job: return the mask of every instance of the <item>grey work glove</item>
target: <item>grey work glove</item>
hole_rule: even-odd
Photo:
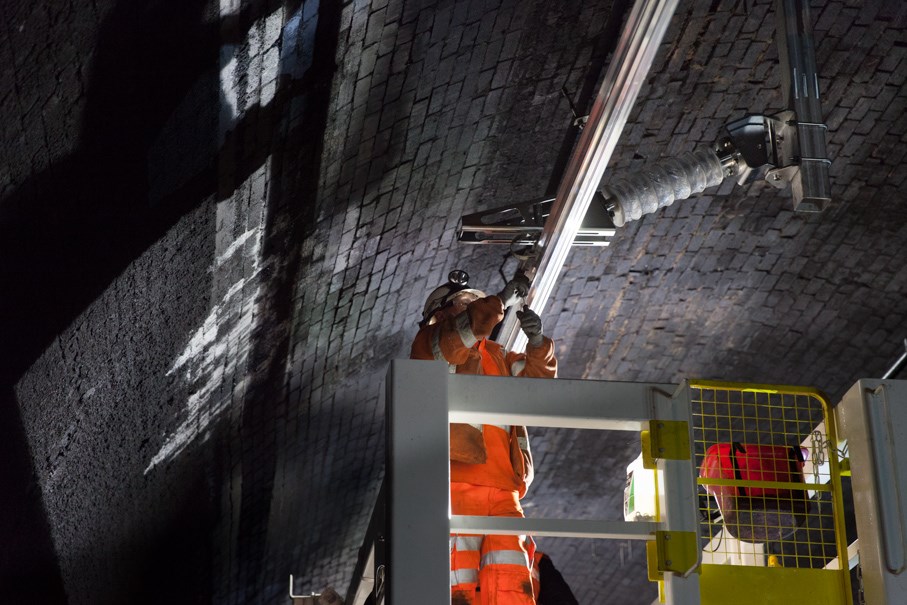
[[[503,290],[497,295],[501,300],[505,309],[515,304],[528,295],[530,284],[529,280],[525,275],[519,274],[506,284]]]
[[[543,337],[542,323],[538,314],[531,310],[528,306],[524,306],[522,310],[516,313],[518,320],[519,318],[521,328],[526,335],[528,339],[529,346],[536,347],[541,346],[544,340]]]

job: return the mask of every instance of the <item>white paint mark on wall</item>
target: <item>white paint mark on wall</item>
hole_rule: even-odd
[[[233,197],[218,205],[218,224],[224,224],[228,217],[235,217],[237,204],[248,205],[247,220],[256,224],[235,238],[217,243],[214,263],[215,285],[222,293],[212,299],[217,300],[203,322],[190,337],[181,353],[176,357],[167,374],[181,376],[192,391],[180,413],[180,425],[166,436],[165,442],[149,463],[144,472],[148,473],[157,466],[174,458],[196,439],[206,438],[213,422],[226,410],[235,405],[241,405],[245,387],[246,368],[256,316],[256,308],[260,290],[261,245],[264,229],[264,199],[254,199],[261,188],[253,186],[270,172],[270,159],[254,173]],[[236,267],[252,268],[250,272],[224,289],[224,278],[234,274]]]
[[[284,11],[282,6],[267,17],[264,22],[263,43],[266,49],[274,48],[279,41],[284,19]]]
[[[264,219],[263,212],[266,187],[261,187],[270,171],[270,157],[237,191],[233,197],[220,203],[217,209],[218,236],[212,268],[217,294],[211,298],[218,301],[191,337],[168,371],[168,375],[180,375],[192,390],[180,415],[180,425],[167,436],[163,445],[145,470],[146,474],[158,465],[175,457],[196,439],[207,435],[211,423],[233,405],[242,405],[251,333],[255,326],[255,309],[260,292],[259,271]],[[265,107],[275,96],[281,60],[281,39],[284,28],[284,11],[282,7],[253,24],[245,34],[245,44],[225,44],[220,48],[219,79],[222,96],[219,129],[221,143],[236,124],[240,116],[253,102]],[[239,14],[242,0],[219,0],[219,13],[222,18]],[[233,232],[232,227],[244,215],[247,227],[242,234],[232,239],[222,236]],[[224,290],[224,281],[237,273],[236,268],[247,273]],[[245,90],[238,89],[242,74],[246,76]]]
[[[263,51],[260,80],[261,84],[260,103],[264,106],[271,103],[276,93],[281,50],[279,44],[284,16],[283,8],[271,14],[265,19],[262,43]]]
[[[219,13],[221,17],[225,17],[237,15],[240,10],[241,0],[219,0]]]
[[[255,24],[247,33],[247,50],[248,64],[245,95],[248,104],[259,103],[259,96],[261,68],[262,38],[259,24]]]
[[[280,51],[276,48],[272,48],[265,53],[262,59],[262,65],[261,69],[262,77],[262,82],[260,91],[260,102],[262,106],[267,106],[272,102],[276,94],[277,88],[277,78],[278,72]]]
[[[145,469],[145,475],[159,464],[175,457],[199,436],[205,435],[211,422],[233,403],[233,388],[224,385],[224,377],[237,370],[243,371],[248,354],[248,336],[253,326],[254,315],[252,305],[248,305],[248,311],[240,317],[239,321],[222,334],[218,333],[216,328],[212,331],[199,329],[193,337],[183,354],[177,361],[180,366],[185,366],[185,380],[197,386],[197,390],[190,395],[186,402],[183,421],[175,431],[169,435],[164,444]],[[210,322],[216,325],[218,317],[229,302],[225,300],[212,310],[203,327],[207,328]],[[257,286],[250,294],[250,302],[259,294]],[[195,356],[191,357],[190,349],[195,349]],[[179,367],[175,363],[172,372]]]
[[[222,137],[235,126],[236,120],[251,105],[256,103],[263,107],[267,105],[273,100],[276,90],[276,80],[280,51],[280,34],[284,17],[284,11],[282,7],[254,23],[245,34],[245,44],[224,44],[220,50],[220,67],[219,78],[221,93],[224,101],[221,108],[220,126],[219,130]],[[222,18],[239,14],[239,2],[235,0],[220,0],[220,14]],[[238,53],[242,53],[245,68],[246,84],[243,96],[245,101],[240,104],[238,85],[239,80],[237,70],[239,64]]]
[[[220,67],[219,76],[220,87],[223,100],[220,109],[220,132],[224,133],[232,128],[239,113],[237,95],[235,87],[237,60],[235,55],[236,45],[229,44],[221,46],[219,63]],[[230,17],[239,14],[241,0],[219,0],[219,14],[221,18]]]
[[[230,129],[239,113],[238,108],[238,99],[235,87],[237,61],[235,55],[235,45],[223,45],[220,52],[220,66],[219,78],[223,102],[220,109],[221,113],[221,131],[225,131]]]
[[[238,249],[243,246],[250,237],[256,236],[260,236],[260,229],[250,229],[241,235],[232,242],[225,251],[218,255],[215,261],[215,268],[220,266],[232,258]]]

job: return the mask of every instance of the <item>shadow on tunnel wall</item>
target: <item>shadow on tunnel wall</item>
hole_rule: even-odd
[[[228,25],[210,18],[210,0],[121,2],[105,16],[95,46],[85,93],[85,107],[76,149],[30,177],[0,202],[0,275],[6,285],[0,301],[0,378],[12,385],[58,334],[67,327],[124,269],[193,207],[217,192],[218,59],[224,31],[243,31],[269,8],[267,1],[250,2]],[[192,94],[203,94],[198,104],[210,108],[202,117],[206,122],[178,135],[192,139],[193,146],[205,152],[193,173],[184,175],[181,183],[154,202],[149,195],[149,154],[176,109]],[[212,85],[198,88],[199,81],[207,77]]]
[[[85,108],[76,149],[32,175],[0,203],[0,277],[5,285],[0,300],[0,419],[2,429],[0,477],[0,533],[3,537],[0,562],[0,601],[7,603],[63,603],[66,597],[47,518],[13,387],[57,334],[64,330],[125,268],[193,206],[215,191],[214,154],[208,168],[192,176],[157,207],[148,203],[147,155],[172,112],[206,70],[216,71],[219,47],[219,24],[203,22],[206,0],[175,2],[119,2],[104,19],[96,42],[85,94]]]
[[[178,2],[121,0],[104,18],[93,54],[79,139],[74,151],[34,174],[0,202],[0,276],[7,285],[0,299],[0,422],[3,438],[0,504],[4,513],[0,535],[4,535],[4,552],[20,553],[0,559],[0,600],[8,602],[58,603],[67,600],[13,388],[47,347],[136,259],[190,211],[212,196],[228,195],[271,156],[279,134],[277,126],[290,99],[316,86],[309,80],[282,79],[272,103],[248,110],[218,144],[218,112],[221,105],[218,72],[222,44],[241,43],[252,24],[284,4],[291,13],[301,2],[248,1],[237,16],[213,20],[210,0],[182,0]],[[298,241],[302,222],[287,216],[285,200],[278,192],[265,239],[265,256],[277,259],[288,271],[279,273],[266,294],[279,297],[270,310],[278,318],[278,332],[264,331],[254,344],[253,367],[259,368],[241,430],[252,436],[252,446],[243,452],[244,471],[263,478],[257,483],[244,484],[238,576],[250,595],[257,590],[276,456],[273,441],[262,440],[261,421],[275,420],[265,406],[272,398],[274,379],[286,354],[289,321],[292,311],[292,291],[299,255],[283,259],[288,242]],[[194,138],[193,146],[205,153],[164,195],[151,195],[156,185],[149,170],[149,155],[167,131],[172,116],[191,94],[203,96],[196,104],[208,108],[190,131],[176,134]],[[141,559],[176,563],[196,553],[213,556],[207,548],[210,536],[188,531],[198,519],[175,511],[173,536],[194,535],[199,540],[182,546],[179,540],[125,545]],[[306,143],[317,159],[326,117],[326,100],[318,115],[287,135],[282,147]],[[314,188],[319,167],[317,163],[300,171],[300,180]],[[333,63],[326,62],[327,83],[318,79],[321,94],[328,92]],[[274,156],[274,171],[283,171],[283,157]],[[203,578],[207,590],[222,578]],[[191,494],[195,486],[188,483],[177,487]],[[139,563],[125,565],[135,571]],[[222,444],[223,434],[212,442]],[[107,553],[95,553],[100,561]]]

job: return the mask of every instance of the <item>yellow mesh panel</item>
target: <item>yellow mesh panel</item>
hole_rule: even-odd
[[[816,390],[799,387],[752,385],[706,381],[689,381],[693,423],[693,447],[698,477],[699,502],[704,565],[763,567],[769,573],[780,568],[825,570],[837,576],[830,583],[841,586],[843,602],[850,602],[839,473],[835,448],[835,438],[827,404]],[[778,573],[775,577],[781,582],[791,574]],[[723,573],[719,568],[710,568],[710,573]]]

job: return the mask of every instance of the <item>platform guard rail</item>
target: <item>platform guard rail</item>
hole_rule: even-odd
[[[391,362],[383,394],[386,413],[386,474],[346,600],[347,605],[402,605],[449,602],[449,557],[447,536],[450,532],[645,540],[650,580],[659,582],[661,603],[685,605],[723,603],[732,592],[740,602],[759,603],[771,593],[783,601],[796,594],[798,602],[850,603],[847,560],[854,559],[846,546],[842,516],[841,488],[834,414],[817,391],[801,387],[756,385],[709,381],[685,381],[682,385],[575,380],[493,377],[450,374],[446,363],[402,360]],[[449,422],[632,431],[640,432],[644,466],[656,469],[657,507],[655,521],[609,521],[459,516],[449,512]],[[775,542],[778,555],[769,558],[761,544],[752,544],[754,557],[732,552],[717,534],[727,534],[708,511],[697,510],[703,501],[700,489],[727,484],[750,490],[777,490],[777,509],[786,511],[785,500],[811,499],[800,530]],[[802,470],[805,481],[794,483],[751,479],[696,478],[704,452],[715,444],[736,442],[764,446],[798,445],[810,454]],[[852,438],[867,433],[857,421],[865,405],[858,400],[849,416]],[[863,500],[876,502],[875,489],[862,488],[856,503],[859,514]],[[858,468],[873,468],[871,462],[854,455]],[[900,391],[894,399],[907,399]]]
[[[399,360],[392,362],[387,377],[385,394],[387,439],[385,555],[383,591],[387,605],[411,605],[450,602],[448,537],[451,532],[645,540],[650,558],[650,574],[663,581],[664,602],[675,605],[699,604],[699,577],[697,573],[701,558],[694,463],[690,456],[691,420],[687,389],[676,385],[556,379],[508,378],[451,374],[444,362]],[[660,521],[623,522],[568,519],[527,519],[449,515],[449,422],[505,424],[582,429],[637,431],[646,436],[653,463],[657,466]]]

